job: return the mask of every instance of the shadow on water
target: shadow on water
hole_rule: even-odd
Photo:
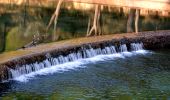
[[[0,97],[2,97],[5,93],[9,93],[7,92],[11,90],[11,83],[10,82],[8,83],[0,83]]]

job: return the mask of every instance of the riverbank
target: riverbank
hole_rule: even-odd
[[[43,44],[29,48],[17,50],[17,51],[8,52],[1,54],[0,55],[0,80],[4,80],[8,78],[8,68],[12,68],[15,69],[15,66],[18,65],[30,64],[31,63],[40,62],[46,59],[47,59],[47,55],[56,56],[63,54],[61,55],[67,55],[74,52],[78,51],[82,46],[87,46],[89,43],[92,47],[96,48],[101,47],[105,47],[111,44],[116,45],[123,44],[127,44],[135,42],[143,42],[145,48],[153,50],[151,49],[165,48],[169,48],[170,46],[170,30],[165,30],[161,31],[153,31],[141,32],[137,34],[135,33],[116,34],[110,35],[97,36],[93,37],[88,37],[73,39],[57,42],[47,44]]]
[[[51,17],[55,10],[55,7],[47,7],[39,6],[41,7],[27,6],[25,7],[24,5],[20,6],[12,5],[1,5],[0,8],[1,9],[0,14],[0,34],[0,47],[0,52],[11,51],[13,51],[24,46],[32,41],[34,36],[35,35],[40,38],[40,42],[43,43],[51,42],[54,40],[53,36],[55,36],[57,41],[64,40],[75,38],[82,37],[86,36],[86,33],[88,25],[89,17],[92,17],[94,13],[94,9],[90,10],[81,10],[72,8],[68,9],[65,7],[69,7],[68,6],[64,4],[61,9],[55,34],[53,31],[53,27],[51,27],[47,34],[46,32],[46,28]],[[119,9],[121,8],[112,8],[111,6],[111,11],[109,11],[106,7],[101,13],[101,22],[100,20],[102,33],[107,34],[125,33],[127,29],[126,28],[127,21],[128,17],[128,9],[126,9],[127,11],[125,12],[121,10]],[[167,30],[170,29],[170,18],[168,17],[163,17],[150,13],[148,13],[150,14],[145,16],[141,15],[140,17],[139,24],[139,31]],[[46,39],[43,39],[45,35]],[[142,10],[141,13],[143,12]]]

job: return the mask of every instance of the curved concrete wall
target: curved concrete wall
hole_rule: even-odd
[[[46,44],[35,47],[25,49],[12,52],[13,55],[9,54],[11,53],[0,54],[0,81],[5,80],[7,80],[9,76],[8,72],[8,68],[16,69],[15,68],[16,65],[20,65],[29,64],[37,62],[41,62],[47,58],[46,55],[50,53],[50,55],[55,56],[63,55],[67,55],[71,53],[76,52],[80,48],[89,44],[94,48],[102,48],[109,45],[110,44],[118,45],[123,43],[128,45],[128,44],[136,42],[143,42],[145,48],[148,49],[155,49],[166,48],[170,48],[170,31],[152,31],[148,32],[141,32],[137,34],[133,33],[119,34],[113,35],[109,35],[93,37],[80,38],[78,39],[63,41],[54,43]],[[3,58],[4,56],[4,60]]]

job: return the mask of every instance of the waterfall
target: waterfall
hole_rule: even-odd
[[[144,48],[143,43],[131,43],[131,50],[134,51],[143,50],[143,46]]]
[[[120,52],[127,52],[128,51],[127,48],[126,44],[124,44],[120,46]]]
[[[65,56],[63,55],[61,55],[57,57],[51,57],[50,53],[49,55],[48,53],[46,56],[47,59],[42,62],[37,62],[32,64],[28,64],[20,66],[16,66],[16,69],[9,69],[9,73],[11,74],[11,79],[17,78],[18,77],[22,75],[29,74],[33,72],[40,71],[42,69],[49,68],[49,67],[58,65],[79,60],[82,59],[90,58],[101,55],[115,55],[119,53],[128,52],[128,50],[130,51],[134,51],[143,50],[143,43],[131,43],[129,47],[131,48],[127,48],[127,45],[125,44],[120,45],[119,47],[111,46],[107,46],[103,48],[92,48],[89,44],[88,48],[82,47],[81,50],[79,50],[73,53],[71,53]]]

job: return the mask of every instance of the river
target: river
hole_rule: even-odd
[[[161,100],[163,99],[167,100],[170,99],[170,49],[165,50],[145,51],[136,53],[131,51],[129,54],[121,54],[116,56],[115,54],[111,55],[102,55],[73,62],[66,63],[53,68],[54,69],[47,68],[45,74],[43,71],[39,72],[44,74],[38,74],[35,76],[23,77],[28,79],[24,81],[22,78],[3,83],[0,84],[0,91],[1,99],[17,99],[22,100],[36,99],[40,100],[45,99],[56,100],[54,99],[61,100],[99,100],[97,99],[104,100],[114,100],[112,99],[121,100],[130,100],[135,99],[139,100],[150,99],[157,99]],[[53,70],[59,68],[57,69],[61,69],[56,71]]]

